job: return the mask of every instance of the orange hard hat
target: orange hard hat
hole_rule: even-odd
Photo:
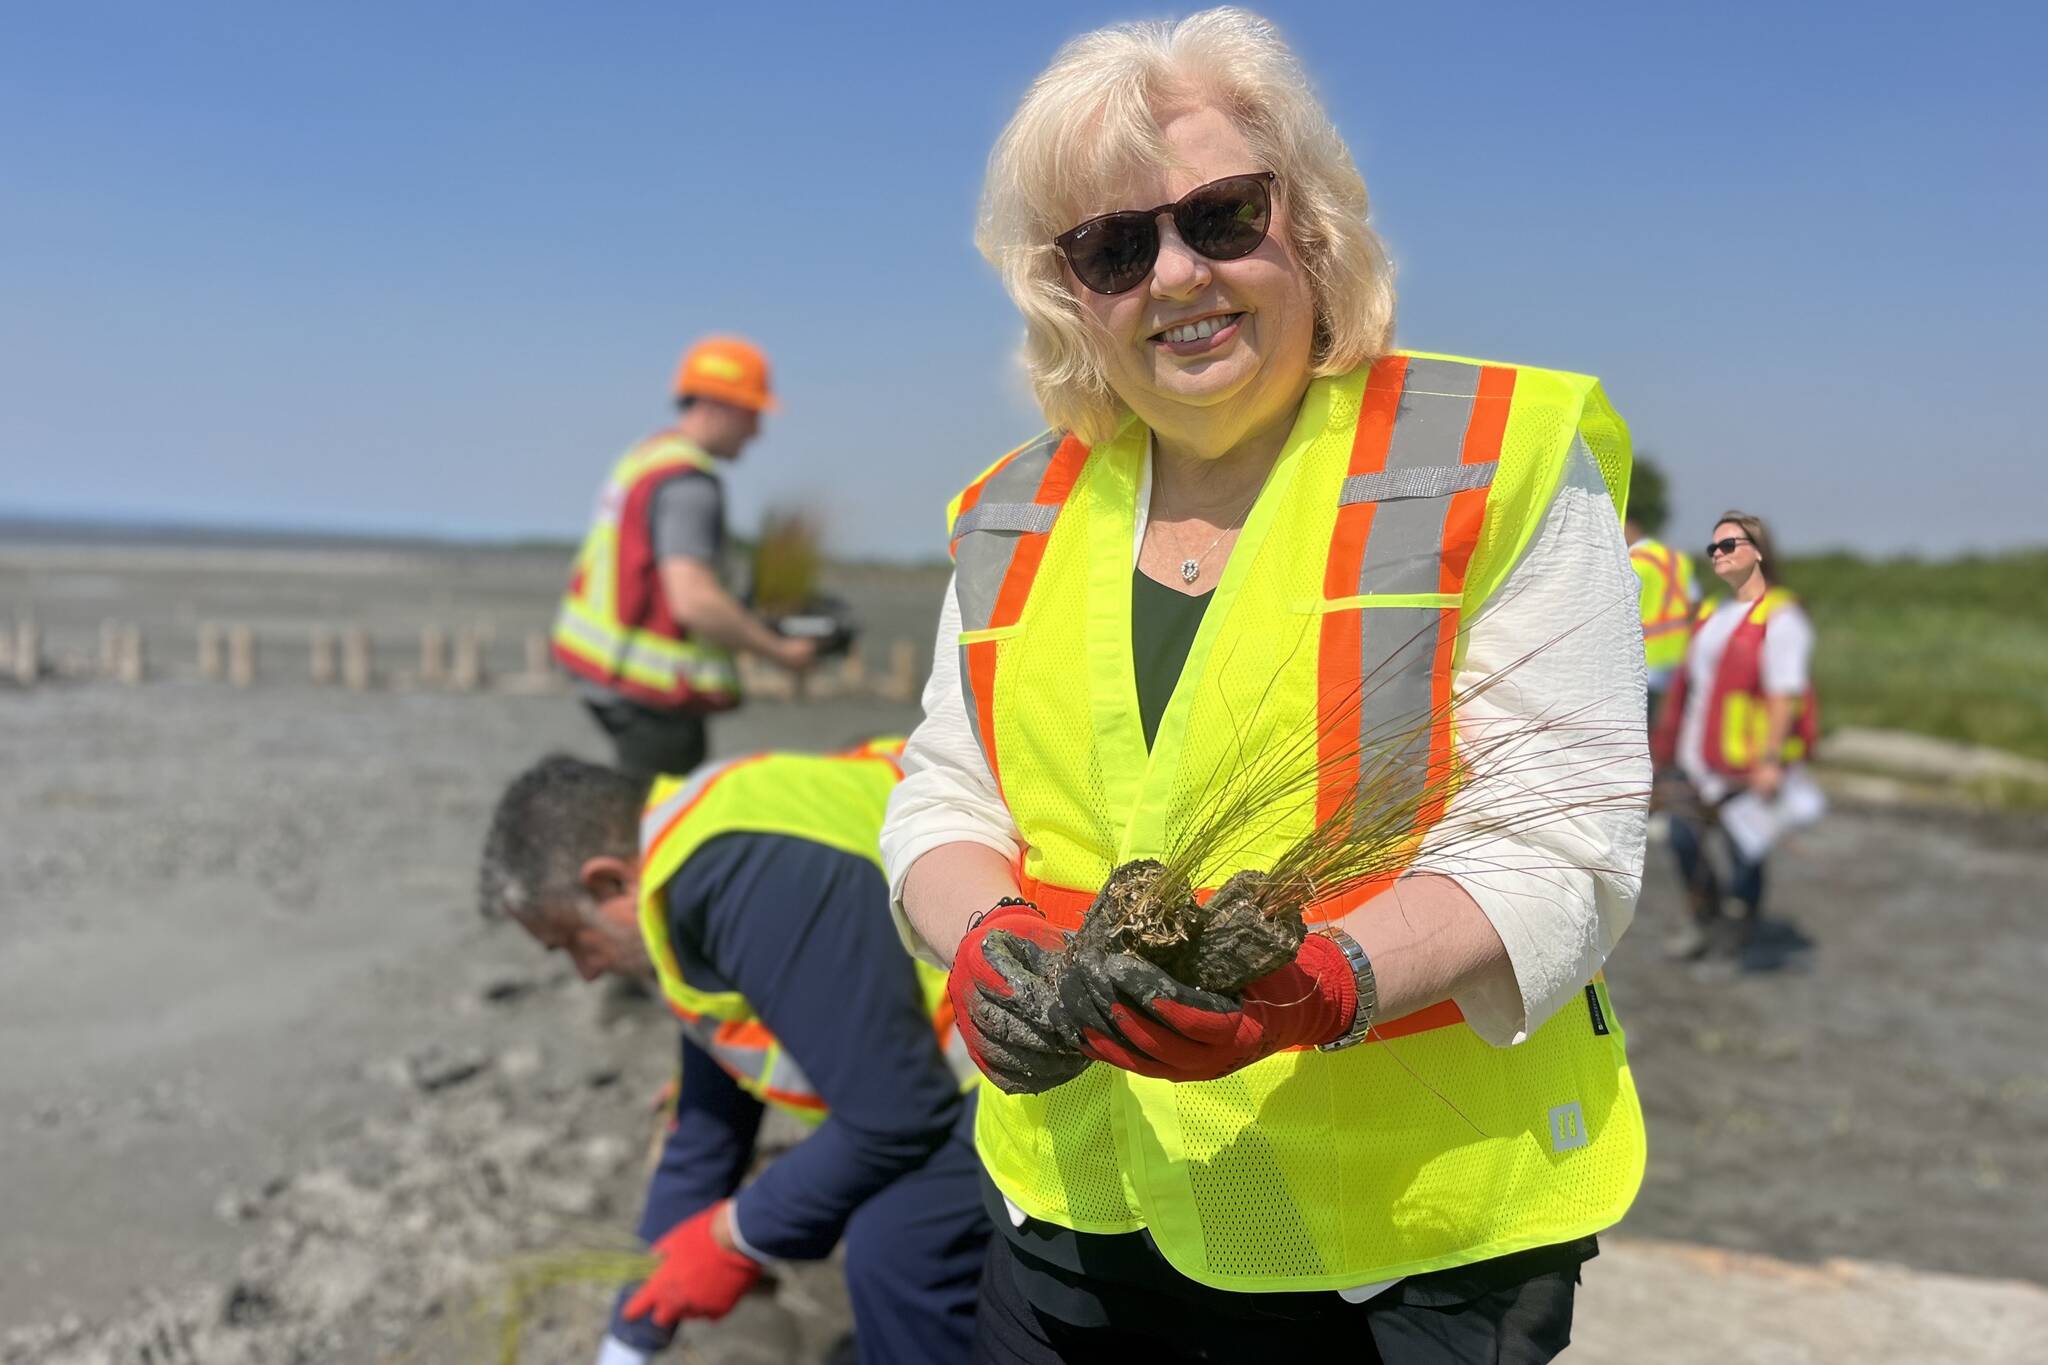
[[[768,361],[759,348],[741,338],[715,335],[696,342],[682,357],[673,383],[677,397],[702,397],[729,403],[759,412],[774,411],[778,406],[770,390]]]

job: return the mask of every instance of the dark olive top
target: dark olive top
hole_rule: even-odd
[[[1132,649],[1139,709],[1148,751],[1153,743],[1160,720],[1177,683],[1214,590],[1193,596],[1175,590],[1134,569],[1132,597]]]

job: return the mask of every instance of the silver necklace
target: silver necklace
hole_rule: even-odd
[[[1180,565],[1180,572],[1183,582],[1191,585],[1197,581],[1201,571],[1202,564],[1217,547],[1223,538],[1239,527],[1255,503],[1257,496],[1255,492],[1252,502],[1247,504],[1240,516],[1221,530],[1211,544],[1198,557],[1184,558]]]

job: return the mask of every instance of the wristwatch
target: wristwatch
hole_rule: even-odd
[[[1351,1027],[1336,1039],[1318,1045],[1318,1051],[1335,1052],[1351,1047],[1364,1040],[1372,1027],[1378,1004],[1376,980],[1371,961],[1363,949],[1349,933],[1339,927],[1331,926],[1316,931],[1334,942],[1343,953],[1353,973],[1356,990],[1356,1009]]]

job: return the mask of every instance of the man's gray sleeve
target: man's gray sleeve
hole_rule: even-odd
[[[681,555],[717,569],[722,559],[724,531],[722,490],[716,477],[692,470],[669,478],[656,489],[650,507],[652,542],[657,562]]]

